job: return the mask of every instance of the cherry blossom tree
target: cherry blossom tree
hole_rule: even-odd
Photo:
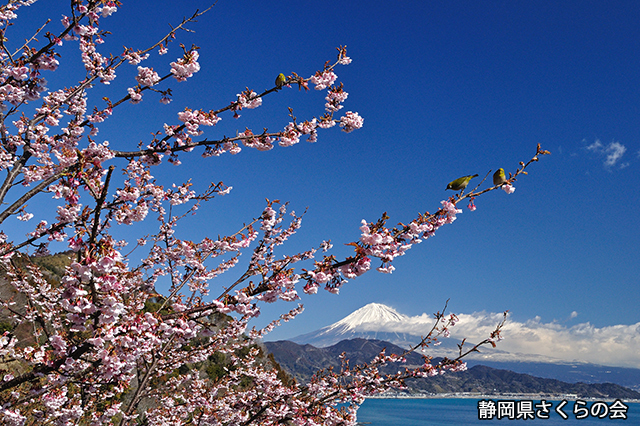
[[[0,186],[0,224],[0,256],[4,279],[12,290],[0,300],[9,321],[0,340],[0,417],[5,424],[161,424],[245,425],[252,424],[356,424],[356,410],[366,396],[402,386],[405,379],[464,369],[461,358],[483,344],[496,344],[503,323],[482,343],[435,364],[427,356],[422,367],[383,378],[378,371],[380,364],[401,361],[404,355],[381,354],[367,365],[351,366],[345,358],[341,371],[321,371],[306,385],[286,380],[260,356],[256,342],[281,322],[291,320],[303,310],[298,304],[262,329],[248,327],[264,304],[280,300],[296,303],[300,291],[313,295],[321,287],[335,294],[346,282],[374,269],[386,273],[392,272],[394,259],[433,235],[439,227],[455,222],[459,202],[468,198],[474,210],[473,199],[498,188],[513,193],[513,182],[546,152],[539,147],[531,160],[518,166],[503,183],[480,190],[486,178],[466,194],[464,190],[444,201],[434,213],[424,213],[404,224],[388,227],[386,214],[374,222],[362,221],[360,239],[351,243],[354,254],[342,260],[330,254],[330,241],[296,254],[277,257],[274,251],[300,229],[303,216],[288,212],[288,204],[268,200],[262,212],[247,212],[247,221],[232,234],[193,241],[180,238],[179,226],[202,206],[232,190],[220,181],[197,193],[192,182],[160,182],[151,171],[165,160],[178,166],[182,155],[201,155],[217,162],[246,148],[264,151],[318,140],[320,132],[340,129],[347,134],[363,126],[363,119],[356,111],[341,112],[348,93],[337,81],[337,69],[351,63],[345,46],[337,48],[337,58],[306,78],[293,72],[262,94],[247,88],[221,108],[208,110],[184,108],[147,141],[126,151],[113,149],[97,136],[101,123],[118,118],[114,111],[124,103],[139,104],[155,99],[169,105],[172,87],[200,72],[198,47],[175,46],[181,31],[205,12],[195,12],[143,50],[128,46],[113,56],[103,49],[109,33],[101,24],[122,7],[119,1],[71,0],[70,16],[64,16],[60,25],[45,25],[21,45],[12,47],[9,36],[21,10],[35,1],[10,0],[0,8],[0,167],[6,175]],[[290,113],[291,121],[283,130],[254,132],[247,128],[230,137],[205,136],[205,127],[214,127],[220,120],[261,106],[264,97],[295,89],[326,91],[321,115],[300,120]],[[29,222],[34,216],[28,205],[42,199],[53,201],[52,221],[34,223],[25,238],[9,231],[13,220]],[[54,279],[33,259],[49,254],[49,245],[66,246],[72,254],[59,279]],[[46,74],[55,73],[63,59],[84,68],[85,78],[62,88],[46,88]],[[458,319],[442,311],[435,314],[433,329],[426,331],[424,340],[409,351],[424,348],[448,332]],[[113,230],[131,226],[154,217],[158,225],[153,233],[117,241]],[[217,354],[224,354],[227,363],[223,373],[214,379],[195,367]],[[167,55],[170,46],[175,57],[159,70],[143,64],[152,55]],[[135,80],[114,84],[120,67],[137,67]],[[59,52],[62,45],[77,45],[79,55],[63,57]],[[227,287],[216,286],[216,278],[225,273],[237,278]],[[110,90],[111,96],[95,100],[91,91],[99,86]],[[162,295],[155,290],[159,279],[170,282],[170,289]],[[241,253],[250,254],[248,266],[237,273]],[[133,250],[145,253],[141,262],[130,256]]]

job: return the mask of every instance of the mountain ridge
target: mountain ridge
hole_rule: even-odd
[[[424,392],[432,394],[453,393],[482,393],[487,394],[506,393],[552,395],[574,395],[578,397],[605,398],[640,399],[640,393],[615,383],[569,383],[550,378],[542,378],[506,370],[498,369],[482,365],[476,365],[463,372],[446,374],[428,378],[407,380],[407,385],[411,392]],[[340,369],[340,354],[345,353],[351,365],[367,363],[384,348],[387,354],[401,354],[405,350],[389,342],[367,339],[350,339],[329,347],[317,348],[310,344],[300,345],[290,341],[262,342],[267,350],[284,370],[298,381],[305,383],[319,370],[327,368]],[[423,363],[423,356],[417,353],[412,353],[406,356],[406,363],[392,363],[380,368],[380,374],[393,374],[405,368],[417,367]]]

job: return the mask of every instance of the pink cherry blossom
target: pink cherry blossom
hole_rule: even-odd
[[[357,112],[348,111],[340,120],[340,125],[345,133],[349,133],[354,130],[361,128],[363,125],[363,118],[359,116]]]
[[[316,90],[322,90],[332,85],[337,79],[337,75],[332,71],[325,71],[321,73],[318,71],[315,75],[311,77],[310,82],[314,84]]]
[[[174,62],[171,62],[171,73],[173,74],[177,81],[181,82],[186,81],[187,78],[192,77],[194,73],[198,72],[200,70],[200,66],[198,62],[199,54],[195,49],[191,51],[187,52],[183,58],[180,58]]]
[[[158,74],[151,68],[142,67],[138,66],[138,74],[136,77],[136,81],[142,86],[152,86],[159,82],[160,78]]]
[[[110,1],[104,6],[100,9],[100,10],[102,17],[107,17],[109,16],[117,11],[117,6],[116,8],[115,3]]]

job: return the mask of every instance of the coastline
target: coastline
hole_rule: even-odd
[[[366,396],[366,399],[479,399],[516,399],[520,400],[524,399],[533,400],[561,400],[574,401],[578,400],[591,401],[601,401],[612,402],[618,399],[624,402],[633,403],[640,403],[640,399],[605,398],[591,397],[580,397],[575,394],[556,394],[534,393],[498,393],[492,394],[468,392],[454,393],[440,393],[436,394],[426,393],[412,393],[392,392],[379,395]]]

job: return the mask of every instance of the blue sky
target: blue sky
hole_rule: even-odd
[[[583,330],[624,325],[627,337],[640,341],[640,279],[640,28],[640,3],[634,1],[596,2],[589,1],[399,2],[259,2],[222,0],[178,39],[181,43],[199,45],[202,70],[186,83],[168,82],[175,94],[172,104],[162,106],[148,93],[141,105],[125,105],[102,127],[97,141],[108,140],[115,148],[133,147],[166,124],[177,122],[176,113],[185,107],[215,109],[226,105],[247,86],[259,92],[272,86],[277,73],[311,75],[327,60],[335,60],[335,47],[346,44],[353,63],[336,71],[349,96],[342,111],[357,111],[364,119],[364,128],[347,135],[334,128],[320,133],[318,144],[304,143],[263,153],[245,149],[239,155],[205,159],[182,155],[183,166],[162,165],[154,174],[168,182],[193,178],[224,182],[234,188],[230,195],[210,202],[181,231],[195,239],[231,232],[261,212],[265,198],[287,201],[298,213],[309,207],[301,229],[281,253],[294,253],[331,238],[337,256],[350,254],[345,244],[359,237],[360,220],[376,221],[385,210],[391,217],[390,224],[410,221],[419,212],[434,211],[451,193],[443,188],[458,176],[503,168],[511,172],[534,154],[537,142],[551,152],[515,183],[515,194],[494,191],[476,200],[477,211],[464,210],[458,220],[396,260],[393,275],[372,272],[348,283],[337,297],[325,292],[303,299],[306,310],[300,317],[271,333],[270,340],[285,339],[328,325],[370,302],[384,303],[408,315],[436,312],[448,298],[451,312],[461,313],[511,311],[515,323],[545,324],[568,332],[557,336],[569,342]],[[142,49],[160,37],[183,16],[210,5],[204,1],[170,2],[165,0],[128,2],[101,25],[114,33],[100,51],[120,53],[123,45]],[[300,120],[323,114],[325,91],[299,92],[292,87],[264,99],[263,105],[235,120],[228,114],[204,136],[215,138],[248,128],[280,130],[288,123],[288,105]],[[53,18],[52,27],[58,29],[62,1],[45,0],[23,11],[15,35],[38,27],[46,13]],[[94,105],[104,93],[114,98],[134,82],[135,66],[119,70],[117,84],[95,90]],[[175,42],[164,57],[154,54],[146,65],[162,71],[181,54]],[[66,78],[82,78],[76,67],[46,76],[53,90]],[[281,303],[266,307],[255,325],[262,325],[290,305]],[[242,273],[238,270],[212,284],[212,293]],[[115,230],[129,236],[131,229]]]

